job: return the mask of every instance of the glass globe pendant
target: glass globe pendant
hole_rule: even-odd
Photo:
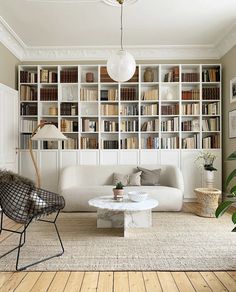
[[[115,81],[119,82],[123,82],[127,81],[132,78],[135,72],[136,68],[136,63],[134,58],[130,53],[123,49],[123,4],[124,0],[117,0],[118,2],[121,6],[121,49],[118,51],[114,53],[108,58],[107,65],[107,70],[110,77]]]

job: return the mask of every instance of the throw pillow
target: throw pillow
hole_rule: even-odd
[[[141,185],[154,186],[159,185],[159,184],[161,169],[157,169],[151,170],[139,167],[137,167],[139,171],[142,171],[141,178]]]
[[[126,175],[118,173],[114,173],[113,176],[113,185],[115,185],[120,182],[125,186],[131,185],[129,186],[140,186],[141,184],[141,175],[142,171],[139,171],[139,172],[128,175]]]
[[[127,186],[129,181],[129,175],[126,175],[118,173],[114,173],[113,176],[113,185],[115,185],[120,182],[125,186]]]
[[[141,184],[141,177],[142,171],[139,171],[139,172],[132,174],[129,175],[129,185],[132,186],[140,186]]]

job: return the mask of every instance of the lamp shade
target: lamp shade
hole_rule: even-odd
[[[61,133],[57,127],[55,125],[51,124],[47,124],[43,125],[31,139],[33,140],[42,141],[56,141],[67,140],[67,137]]]
[[[115,53],[114,53],[108,58],[107,65],[107,70],[110,77],[114,80],[118,82],[123,82],[127,81],[132,78],[135,72],[136,67],[136,63],[134,58],[131,54],[124,50],[120,50]]]

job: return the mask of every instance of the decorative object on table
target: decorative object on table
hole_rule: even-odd
[[[215,217],[215,211],[218,206],[219,196],[221,195],[221,191],[215,188],[198,188],[193,191],[197,194],[196,195],[198,204],[198,209],[196,213],[198,215],[202,217]]]
[[[86,82],[91,83],[95,82],[94,81],[94,73],[92,72],[87,72],[86,75]]]
[[[128,191],[128,196],[130,200],[135,202],[139,202],[143,201],[147,199],[148,195],[146,192],[134,191],[130,191],[129,193]]]
[[[154,80],[154,71],[151,67],[147,67],[144,72],[144,82],[153,82]]]
[[[234,77],[234,78],[230,80],[230,103],[232,103],[236,101],[236,77]]]
[[[199,168],[204,170],[205,183],[207,188],[213,188],[214,180],[214,172],[218,170],[213,166],[213,165],[216,158],[216,155],[213,153],[206,151],[201,151],[195,160],[195,162]]]
[[[67,140],[67,137],[61,133],[59,129],[53,124],[49,123],[40,123],[33,132],[29,141],[29,147],[30,153],[33,163],[36,173],[36,187],[40,187],[41,183],[40,172],[35,159],[32,148],[32,141],[48,141],[53,142],[58,141]]]
[[[216,210],[215,214],[217,218],[221,216],[235,203],[236,193],[236,183],[234,182],[236,177],[236,169],[234,169],[228,176],[226,180],[226,187],[229,193],[226,200],[221,203]],[[236,159],[236,151],[235,151],[226,159],[229,161],[235,161]],[[232,221],[235,225],[236,223],[236,213],[235,211],[232,215]],[[232,232],[236,232],[236,227],[234,227],[232,231]]]
[[[232,110],[234,111],[230,111],[229,114],[229,138],[236,138],[236,110]]]
[[[114,80],[118,82],[123,82],[127,81],[132,78],[135,72],[136,68],[136,63],[134,57],[123,48],[123,10],[124,0],[115,0],[120,4],[121,8],[121,46],[120,50],[114,53],[108,58],[107,63],[107,71],[110,77]]]
[[[0,234],[2,230],[14,233],[20,235],[18,246],[14,248],[0,256],[2,258],[17,249],[18,250],[16,262],[16,270],[23,270],[34,265],[55,257],[61,256],[64,252],[64,248],[56,225],[56,221],[61,209],[63,209],[65,205],[65,201],[63,197],[51,192],[35,187],[33,182],[10,171],[0,171],[0,205],[2,210],[1,215]],[[61,249],[61,252],[51,256],[29,264],[29,263],[22,265],[24,266],[19,267],[19,261],[21,248],[25,244],[26,238],[26,233],[28,226],[35,220],[36,220],[54,224],[55,229],[57,234]],[[8,229],[3,227],[3,217],[4,215],[18,223],[23,224],[22,228],[15,230]],[[42,217],[56,212],[56,217],[52,220],[40,219]]]
[[[120,182],[117,183],[115,188],[113,188],[114,199],[118,201],[122,201],[123,200],[124,192],[124,188],[123,190],[124,185]]]

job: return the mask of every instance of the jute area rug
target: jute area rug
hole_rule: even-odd
[[[138,229],[131,231],[128,238],[123,238],[121,229],[96,229],[96,213],[61,213],[58,219],[58,225],[65,248],[65,252],[63,256],[55,258],[30,268],[29,270],[45,270],[49,271],[64,270],[81,270],[85,271],[102,270],[165,270],[171,271],[182,270],[236,270],[236,233],[230,232],[233,227],[229,215],[224,216],[219,219],[199,217],[191,213],[159,212],[153,214],[153,227],[149,229]],[[28,231],[26,244],[22,250],[21,257],[21,263],[26,264],[59,251],[59,245],[52,225],[41,222],[34,222]],[[16,256],[16,252],[13,253],[0,260],[0,271],[14,270]],[[17,244],[18,239],[17,235],[13,235],[0,243],[0,255]]]

